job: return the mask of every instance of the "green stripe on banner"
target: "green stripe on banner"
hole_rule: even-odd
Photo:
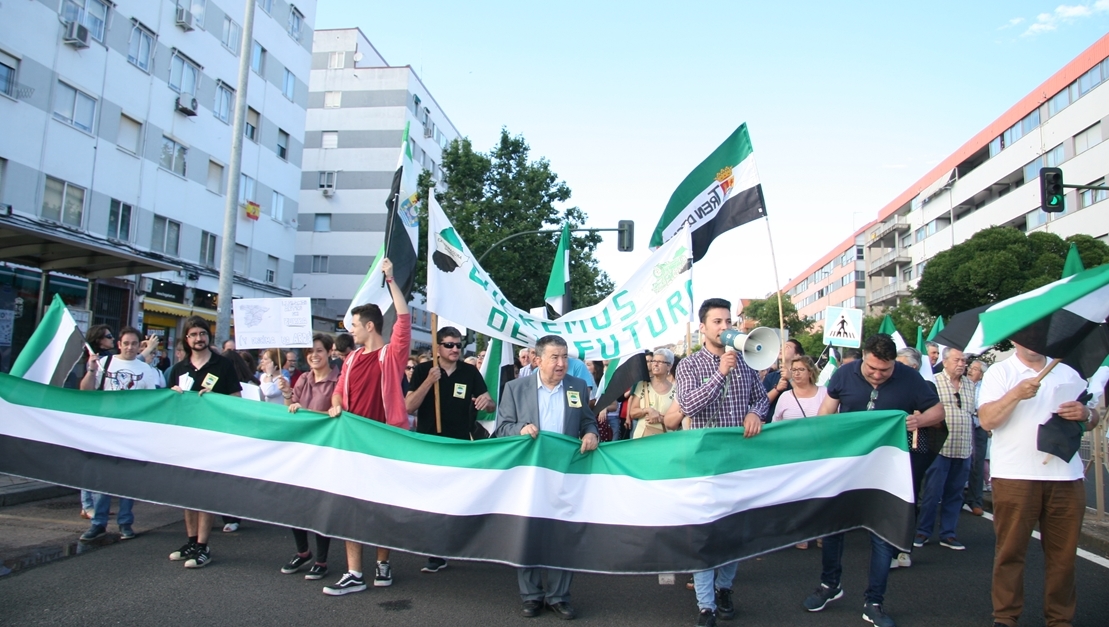
[[[992,345],[1006,339],[1018,331],[1055,312],[1093,294],[1103,304],[1109,300],[1109,293],[1095,293],[1109,286],[1109,264],[1105,264],[1013,298],[1009,304],[999,307],[992,307],[981,313],[979,317],[983,333],[982,344]],[[1072,310],[1078,315],[1083,315],[1084,311]]]
[[[65,306],[59,295],[55,294],[50,307],[47,310],[41,321],[16,360],[11,369],[11,375],[17,377],[23,377],[55,339],[59,328],[63,321],[65,313]]]
[[[531,446],[532,440],[525,436],[473,442],[460,441],[403,431],[348,414],[336,420],[307,410],[291,415],[285,407],[214,394],[200,397],[191,393],[179,394],[170,390],[134,391],[124,394],[60,389],[0,374],[0,399],[7,403],[77,414],[207,430],[269,441],[294,442],[372,455],[380,458],[437,466],[502,470],[522,466],[540,467],[561,473],[621,475],[643,480],[665,480],[707,476],[822,459],[862,456],[882,446],[907,451],[903,412],[892,411],[845,414],[769,424],[755,440],[738,439],[739,428],[686,431],[639,440],[603,444],[604,455],[579,454],[580,441],[560,434],[543,433],[543,446]],[[498,447],[497,455],[490,455],[487,446]]]

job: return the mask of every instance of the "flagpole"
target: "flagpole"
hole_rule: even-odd
[[[769,218],[768,214],[765,218],[770,248],[775,285],[779,307],[779,316],[780,336],[784,347],[785,340],[784,317],[783,308],[783,299],[781,291],[781,286],[778,273],[772,235],[769,223]]]
[[[432,354],[433,362],[433,367],[439,369],[439,358],[438,349],[435,340],[438,330],[438,315],[432,312],[431,319],[431,326],[433,346]],[[440,386],[437,381],[434,387],[435,407],[436,433],[442,433]]]
[[[393,207],[388,216],[385,234],[385,239],[383,253],[385,258],[389,258],[389,248],[391,243],[393,227],[399,204],[399,192],[393,196]],[[385,288],[386,278],[383,272],[381,286]],[[437,356],[437,351],[432,352]],[[437,361],[437,357],[434,359]]]
[[[687,321],[686,338],[686,351],[685,349],[686,357],[690,355],[692,351],[691,332],[691,323]]]

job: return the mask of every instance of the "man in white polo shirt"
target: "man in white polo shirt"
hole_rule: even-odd
[[[1097,425],[1097,415],[1077,400],[1087,383],[1070,367],[1060,363],[1038,383],[1034,380],[1047,365],[1046,357],[1015,343],[1015,354],[990,368],[982,380],[978,398],[981,427],[993,432],[991,462],[996,540],[992,587],[995,626],[1015,627],[1023,608],[1023,577],[1026,551],[1032,532],[1038,523],[1045,560],[1044,618],[1047,625],[1071,625],[1076,609],[1075,569],[1076,552],[1085,510],[1084,472],[1080,456],[1075,454],[1068,462],[1037,450],[1038,427],[1056,413],[1063,419],[1087,423],[1088,430]]]

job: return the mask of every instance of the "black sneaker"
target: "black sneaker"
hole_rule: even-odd
[[[318,580],[323,578],[328,572],[328,567],[317,563],[313,565],[305,576],[305,580]]]
[[[211,553],[209,547],[196,545],[196,549],[191,558],[184,563],[185,568],[201,568],[207,565],[211,560]]]
[[[723,620],[732,620],[736,613],[732,598],[732,589],[717,589],[715,601],[717,606],[716,615]]]
[[[441,558],[431,557],[427,560],[427,564],[420,571],[424,573],[435,573],[446,568],[447,566],[447,561]]]
[[[374,587],[387,587],[392,585],[393,581],[390,564],[386,561],[378,561],[376,567],[374,582]]]
[[[870,603],[864,603],[863,619],[879,627],[896,627],[894,620],[883,611],[880,604]]]
[[[832,601],[840,599],[843,595],[843,591],[841,586],[832,588],[823,583],[810,595],[804,600],[803,605],[806,610],[812,612],[817,612],[822,610]]]
[[[181,561],[191,559],[198,548],[196,544],[192,542],[188,542],[177,550],[169,555],[169,560],[174,561]]]
[[[714,610],[705,609],[701,609],[698,616],[697,627],[715,627],[716,623],[716,618]]]
[[[305,565],[312,561],[313,556],[310,552],[307,556],[303,557],[296,555],[285,565],[281,568],[280,572],[283,574],[294,574]]]
[[[347,571],[335,584],[323,588],[323,593],[332,596],[339,596],[351,593],[360,592],[366,590],[367,586],[365,585],[364,580],[361,576],[357,577]]]
[[[106,535],[106,529],[104,526],[96,525],[91,525],[88,530],[81,535],[79,539],[79,543],[88,543],[93,541]]]
[[[119,527],[120,539],[123,540],[132,539],[136,537],[136,535],[131,525],[120,525]]]

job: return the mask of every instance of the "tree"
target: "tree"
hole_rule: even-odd
[[[499,143],[487,154],[476,152],[468,138],[453,141],[444,152],[442,165],[446,189],[435,189],[436,198],[458,233],[476,256],[480,256],[499,240],[514,233],[543,229],[558,229],[564,220],[569,220],[572,228],[583,227],[588,216],[579,207],[570,207],[562,213],[553,206],[571,198],[570,188],[553,173],[547,160],[529,161],[529,147],[522,136],[512,136],[503,128]],[[481,264],[512,303],[524,309],[542,305],[559,237],[557,233],[525,235],[506,242],[487,254]],[[598,268],[594,252],[601,239],[598,233],[573,234],[570,249],[571,298],[575,308],[590,306],[608,296],[615,289],[607,274]],[[426,294],[427,224],[427,194],[422,194],[420,229],[421,234],[416,290]],[[429,173],[425,171],[420,179],[420,190],[433,187]]]
[[[935,321],[936,317],[931,315],[925,307],[907,298],[897,305],[884,311],[880,315],[864,317],[863,332],[863,339],[878,332],[885,315],[890,315],[895,327],[909,346],[915,347],[916,337],[918,327],[923,328],[924,334],[928,333]]]
[[[745,319],[757,320],[759,325],[775,329],[779,329],[779,306],[777,292],[766,299],[753,300],[743,306],[743,315]],[[801,317],[788,295],[782,294],[782,307],[784,326],[790,336],[799,335],[809,330],[813,324],[811,320]]]
[[[913,295],[932,315],[948,318],[956,313],[1009,298],[1060,279],[1070,240],[1078,245],[1084,264],[1089,268],[1109,262],[1109,246],[1088,236],[1079,235],[1063,240],[1054,234],[1038,232],[1027,235],[1013,227],[993,227],[978,232],[968,240],[936,255],[928,262]]]

